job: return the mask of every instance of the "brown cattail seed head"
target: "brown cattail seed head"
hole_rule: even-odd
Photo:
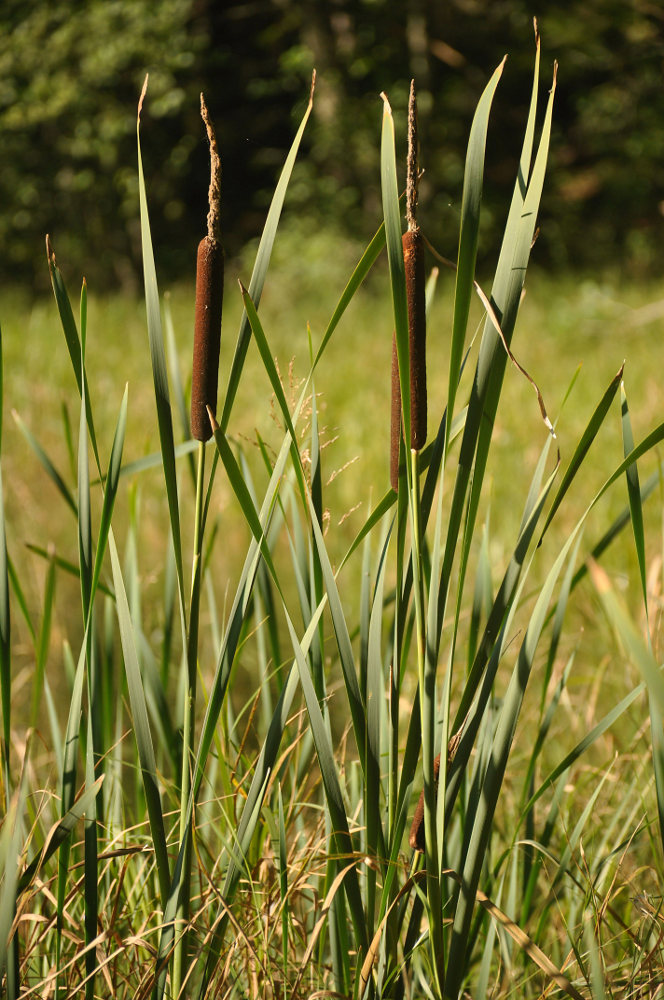
[[[416,807],[410,832],[409,838],[409,842],[411,849],[424,853],[426,845],[424,819],[424,792],[422,791]],[[440,754],[434,759],[434,786],[437,790],[440,768]]]
[[[224,260],[223,248],[218,241],[207,235],[199,244],[197,256],[194,345],[192,373],[191,422],[192,437],[205,443],[212,434],[207,408],[216,413],[223,294]]]
[[[424,446],[427,434],[427,388],[426,365],[426,312],[425,289],[424,248],[422,235],[419,229],[406,231],[402,237],[403,244],[409,326],[410,393],[411,397],[411,434],[410,447],[418,451]]]

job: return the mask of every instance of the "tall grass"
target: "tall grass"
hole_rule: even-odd
[[[635,445],[621,367],[601,395],[566,463],[540,392],[532,400],[532,440],[540,455],[525,476],[520,523],[505,558],[495,555],[488,509],[492,473],[517,485],[525,464],[520,453],[491,472],[498,415],[517,322],[545,178],[556,85],[555,71],[538,132],[540,53],[537,39],[532,99],[491,290],[481,289],[475,274],[488,123],[504,64],[490,77],[471,125],[461,206],[445,405],[428,388],[429,444],[422,426],[422,377],[412,378],[437,283],[416,284],[404,246],[394,119],[385,95],[380,139],[383,223],[357,263],[320,337],[309,331],[307,375],[292,395],[284,382],[259,310],[287,188],[314,100],[314,89],[276,188],[248,287],[240,286],[243,312],[218,418],[215,414],[217,348],[204,355],[190,423],[170,312],[162,314],[141,156],[139,102],[139,186],[148,334],[160,451],[135,463],[123,463],[129,395],[123,394],[111,447],[98,433],[96,388],[87,375],[87,292],[84,282],[77,321],[50,241],[47,261],[79,399],[78,440],[63,425],[74,477],[61,473],[33,432],[22,426],[78,538],[78,566],[43,550],[48,568],[38,621],[11,558],[16,542],[0,515],[0,671],[4,820],[0,834],[0,970],[7,996],[228,997],[457,997],[626,994],[661,976],[658,902],[642,894],[627,959],[618,934],[632,919],[620,868],[638,838],[647,843],[659,873],[664,816],[663,693],[649,589],[643,506],[660,473],[641,484],[636,463],[664,438],[664,422]],[[395,345],[392,460],[385,452],[385,486],[346,551],[326,517],[326,476],[317,384],[340,320],[385,250]],[[564,630],[588,568],[601,605],[642,678],[577,730],[568,706],[579,663]],[[123,477],[139,478],[157,466],[168,513],[159,630],[147,626],[139,539],[144,523],[139,493],[133,491],[123,556],[117,542],[113,510]],[[49,647],[56,581],[68,574],[81,586],[77,633],[63,649],[69,718],[62,732]],[[265,379],[250,389],[271,398],[278,426],[276,446],[258,435],[253,457],[232,432],[252,341]],[[631,526],[647,628],[642,634],[598,562],[622,529]],[[25,723],[16,718],[11,624],[18,616],[34,647],[35,677],[28,737],[11,747]],[[623,446],[601,488],[588,492],[587,456],[618,407]],[[584,523],[610,488],[623,486],[627,507],[594,547],[584,541]],[[638,719],[629,767],[592,759],[607,733]],[[618,804],[602,830],[590,827],[599,796],[616,781]],[[225,555],[242,530],[247,540],[243,565],[231,579]],[[391,378],[374,370],[357,375],[352,420],[363,421],[362,379]],[[468,326],[475,293],[485,311],[478,345]],[[647,692],[653,759],[642,750]],[[643,816],[653,774],[658,816]],[[409,198],[409,230],[427,236]],[[585,491],[584,512],[571,515],[570,495]],[[586,773],[589,790],[581,810],[574,791]],[[409,194],[417,171],[411,145]],[[191,546],[191,583],[184,577]],[[208,289],[220,306],[221,287]]]

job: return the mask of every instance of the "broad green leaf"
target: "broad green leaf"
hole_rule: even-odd
[[[166,361],[162,331],[158,289],[151,235],[145,181],[142,163],[140,136],[140,114],[147,87],[147,76],[139,103],[137,119],[137,144],[142,251],[148,331],[161,451],[175,557],[183,624],[185,612],[184,579],[174,440]]]
[[[474,281],[478,241],[483,184],[486,138],[492,101],[505,64],[505,57],[492,76],[478,103],[473,120],[467,150],[462,197],[460,229],[456,276],[452,334],[450,353],[447,406],[448,414],[453,415]],[[539,57],[538,45],[535,78],[536,82]],[[449,436],[450,421],[447,426]]]
[[[109,545],[116,598],[116,605],[135,736],[142,778],[159,881],[162,907],[165,908],[169,894],[171,882],[170,872],[157,770],[145,698],[132,621],[114,536],[111,529],[109,536]]]

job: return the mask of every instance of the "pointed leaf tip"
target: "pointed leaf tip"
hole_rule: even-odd
[[[316,82],[316,70],[317,69],[313,68],[312,73],[311,85],[310,90],[309,105],[310,109],[312,107]]]
[[[381,92],[380,96],[384,103],[384,114],[391,117],[392,113],[391,105],[385,92]]]
[[[45,238],[46,246],[47,257],[49,264],[55,265],[55,255],[50,239],[50,235],[48,233]]]
[[[214,433],[219,429],[219,425],[214,414],[211,409],[209,405],[206,406],[208,416],[213,433]]]
[[[140,118],[143,104],[144,100],[147,90],[149,75],[150,74],[146,74],[143,85],[138,104],[137,120],[140,124]]]

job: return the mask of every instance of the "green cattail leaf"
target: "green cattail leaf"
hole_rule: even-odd
[[[80,578],[84,620],[87,622],[91,606],[92,568],[92,548],[89,465],[88,458],[88,439],[86,413],[86,380],[84,380],[81,398],[81,410],[79,428],[78,459],[78,534]],[[85,374],[85,327],[83,327],[81,341],[81,369]],[[84,314],[82,309],[82,319]]]
[[[77,384],[79,395],[82,397],[86,376],[81,364],[81,347],[79,336],[69,298],[61,273],[56,263],[55,255],[48,236],[46,240],[47,254],[52,285],[64,335]],[[86,417],[89,427],[91,441],[96,462],[99,468],[99,460],[89,394],[85,385],[87,402],[86,407]]]
[[[159,784],[143,684],[137,651],[135,635],[114,536],[111,529],[109,533],[109,545],[116,598],[116,606],[131,708],[134,732],[138,753],[159,882],[162,908],[165,908],[169,896],[171,881]]]
[[[294,452],[297,448],[297,438],[277,368],[254,304],[249,293],[241,286],[245,311],[267,374],[285,423],[286,429],[290,435]],[[294,454],[294,468],[303,499],[306,489],[299,457]]]
[[[459,243],[456,276],[452,337],[450,352],[447,411],[453,416],[471,300],[473,293],[481,208],[486,140],[490,110],[495,92],[505,64],[505,57],[492,76],[483,93],[477,106],[471,128],[466,158],[462,199]],[[535,74],[534,95],[536,99],[539,54],[538,45]],[[450,419],[447,424],[449,437]]]
[[[629,505],[634,539],[640,574],[644,607],[648,629],[649,648],[653,648],[650,633],[646,569],[645,540],[641,494],[637,463],[635,462],[626,471]],[[651,725],[652,753],[661,841],[664,845],[664,730],[662,726],[662,714],[651,691],[649,689],[649,704]],[[634,447],[633,435],[624,383],[621,383],[621,404],[624,453],[626,458]]]
[[[648,619],[648,605],[646,571],[645,540],[641,494],[637,465],[635,461],[626,471],[626,476],[630,513],[640,575],[641,586],[646,617]],[[626,458],[634,447],[634,441],[632,428],[624,382],[621,381],[621,402],[623,449]]]
[[[26,867],[17,883],[17,890],[20,894],[27,889],[35,876],[39,874],[48,861],[69,837],[71,833],[82,817],[90,807],[100,790],[104,779],[102,774],[91,787],[85,788],[69,810],[62,817],[49,832],[41,849]]]
[[[142,250],[148,331],[161,451],[169,510],[172,537],[175,555],[183,629],[184,635],[185,610],[184,579],[174,440],[168,381],[159,302],[159,295],[151,236],[146,190],[142,162],[140,139],[140,113],[147,86],[147,76],[140,100],[137,121],[137,143]]]
[[[353,845],[348,826],[346,811],[332,748],[305,657],[289,616],[285,614],[292,642],[319,764],[332,824],[333,835],[340,861],[354,858]],[[358,948],[358,964],[368,947],[364,909],[356,869],[351,869],[345,881],[345,886]]]
[[[630,521],[631,517],[630,508],[627,504],[590,551],[590,557],[597,562],[606,550]],[[650,497],[662,480],[662,466],[646,480],[640,490],[640,497],[642,505]],[[572,591],[581,580],[587,575],[588,565],[585,561],[575,573],[572,583]]]
[[[0,696],[2,703],[2,758],[5,803],[5,809],[9,805],[8,801],[11,785],[9,753],[11,744],[11,627],[9,593],[9,563],[7,549],[2,472],[0,465]],[[3,352],[2,333],[0,328],[0,451],[1,449],[4,391],[3,374]],[[0,935],[0,945],[4,938]]]
[[[640,670],[648,690],[651,727],[652,748],[660,832],[660,838],[664,844],[664,681],[661,671],[661,667],[656,661],[650,648],[646,645],[633,621],[615,594],[606,573],[596,564],[591,564],[590,573],[603,605],[609,621],[617,633],[630,658]]]
[[[475,733],[481,721],[489,692],[489,685],[483,679],[485,670],[498,636],[509,610],[513,607],[524,566],[531,550],[535,532],[547,498],[553,486],[557,471],[555,468],[543,487],[519,536],[489,614],[475,657],[464,686],[452,727],[452,733],[456,733],[463,724],[479,689],[481,683],[486,696],[474,706],[473,717],[476,721]],[[457,770],[466,760],[460,746],[455,758],[453,771]],[[467,724],[464,728],[464,745],[467,738],[469,750],[471,725]]]
[[[48,475],[76,517],[78,516],[78,509],[74,498],[64,480],[47,454],[15,410],[11,412],[18,427]]]
[[[88,625],[84,636],[75,673],[64,744],[62,773],[61,778],[61,819],[73,808],[76,788],[78,748],[81,723],[82,699],[85,677],[86,650],[88,641]],[[63,924],[63,915],[69,871],[69,841],[65,838],[61,845],[58,862],[56,945],[58,957],[60,953]]]
[[[10,761],[11,731],[11,624],[9,594],[9,577],[4,508],[4,498],[2,480],[2,473],[0,468],[0,695],[2,699],[2,759],[4,775],[5,797],[9,797],[11,785]]]
[[[24,814],[27,790],[24,770],[23,779],[8,805],[0,835],[0,869],[2,873],[2,882],[0,888],[0,981],[4,980],[7,1000],[18,1000],[20,985],[18,978],[19,970],[17,960],[16,939],[10,936],[16,912],[16,905],[19,889],[19,858],[21,851],[21,818]]]
[[[547,529],[578,471],[589,449],[604,421],[621,383],[623,368],[621,368],[611,381],[590,419],[576,447],[554,499],[542,532],[543,537]]]
[[[255,507],[244,477],[237,463],[226,438],[220,427],[215,427],[213,433],[218,452],[226,470],[230,483],[240,504],[243,515],[249,526],[255,539],[260,546],[262,556],[276,584],[280,589],[279,579],[266,541],[264,537],[260,516]]]
[[[383,787],[381,772],[382,733],[385,710],[382,639],[382,627],[384,612],[384,590],[389,532],[383,544],[377,573],[368,631],[366,685],[365,701],[367,718],[365,804],[366,848],[368,856],[375,859],[382,870],[385,865],[385,858],[379,851],[379,845],[384,845],[385,837],[381,821],[381,802]],[[369,924],[368,931],[370,938],[374,935],[373,919],[375,899],[377,867],[371,866],[367,874],[368,885],[366,909]]]
[[[312,364],[312,371],[316,368],[327,346],[332,335],[350,302],[385,246],[385,227],[383,223],[375,234],[354,270],[346,286],[323,335],[322,340]]]
[[[14,595],[29,632],[32,641],[36,642],[37,633],[32,620],[21,582],[11,559],[7,554],[7,568],[12,591]],[[25,547],[30,548],[29,542]]]
[[[101,515],[95,559],[92,577],[91,592],[93,598],[98,586],[111,523],[113,510],[121,471],[121,463],[126,429],[127,413],[128,385],[126,386],[121,404],[112,447],[108,470],[105,480],[104,498]]]
[[[272,199],[265,225],[261,238],[248,291],[249,296],[257,309],[260,302],[278,225],[287,189],[305,128],[312,110],[315,79],[314,73],[308,105],[284,165]],[[222,429],[226,430],[242,373],[250,338],[250,328],[246,312],[242,317],[227,387],[223,411],[219,422]]]
[[[125,464],[120,471],[121,477],[132,477],[150,469],[163,466],[163,458],[161,452],[148,455],[141,458]],[[195,440],[189,440],[176,446],[174,450],[175,458],[179,459],[183,457],[189,456],[198,449],[199,442]]]
[[[243,625],[250,610],[252,593],[260,559],[260,544],[254,537],[248,551],[218,656],[214,678],[208,694],[207,705],[192,775],[192,781],[184,827],[189,832],[194,803],[197,797],[223,705],[233,663],[242,634]],[[164,912],[164,926],[159,945],[157,968],[161,969],[168,956],[173,936],[173,922],[176,915],[183,874],[182,863],[187,846],[188,832],[181,845],[177,863],[174,872],[169,900]],[[265,535],[272,513],[290,448],[290,435],[286,435],[274,468],[260,513],[261,537]],[[158,977],[158,986],[155,996],[161,998],[165,985],[165,965]]]
[[[78,579],[80,575],[79,567],[74,563],[61,557],[57,553],[31,543],[26,543],[26,548],[46,561],[53,561],[56,567],[73,576]],[[107,597],[114,597],[113,591],[103,583],[99,582],[96,588]],[[31,633],[33,641],[37,642],[37,635],[32,628]],[[14,584],[14,575],[10,572],[12,583],[12,589],[15,589]]]
[[[30,718],[31,727],[36,728],[37,724],[39,708],[44,681],[45,668],[50,646],[52,614],[55,592],[55,561],[51,558],[47,569],[42,608],[42,617],[36,653],[35,674],[33,683]]]
[[[164,295],[164,320],[166,339],[166,352],[170,377],[170,382],[172,386],[184,440],[189,442],[191,438],[190,416],[185,397],[185,392],[179,365],[169,293]],[[196,482],[196,470],[193,456],[190,452],[189,464],[192,482]],[[178,457],[178,449],[175,448],[176,458]]]
[[[411,442],[411,429],[408,314],[402,241],[400,210],[396,165],[394,124],[390,104],[383,94],[383,117],[381,137],[381,184],[385,229],[393,307],[401,394],[404,441]]]
[[[591,502],[564,544],[540,591],[508,690],[504,700],[493,744],[491,765],[487,770],[473,823],[468,825],[463,873],[463,889],[456,908],[450,954],[449,967],[456,978],[465,966],[464,961],[477,884],[484,858],[494,811],[526,686],[540,634],[546,619],[546,609],[560,569],[588,515],[605,492],[632,463],[664,437],[664,424],[656,428],[640,442],[607,480]],[[652,660],[643,656],[643,644],[632,624],[617,613],[613,618],[637,663],[647,676],[660,714],[664,705],[664,683]],[[619,715],[636,696],[634,692],[613,712],[572,752],[579,754]],[[569,756],[546,781],[546,786],[556,779],[569,764]],[[524,817],[543,791],[543,787],[532,797],[524,811]],[[466,732],[454,759],[455,766],[462,756],[462,749]],[[601,580],[603,571],[596,567],[595,578]],[[612,599],[607,597],[608,589],[601,594],[605,603]],[[460,985],[453,979],[450,985],[456,990]],[[452,798],[451,780],[447,798]]]
[[[563,546],[541,588],[504,698],[491,748],[491,759],[484,778],[481,792],[473,822],[467,824],[464,833],[464,861],[461,874],[463,887],[459,894],[454,917],[448,964],[452,995],[459,991],[466,962],[469,932],[481,870],[486,860],[486,854],[495,808],[502,785],[506,766],[529,677],[555,584],[580,528],[578,524]]]
[[[492,431],[502,386],[507,354],[489,316],[486,321],[460,450],[459,465],[450,512],[439,599],[442,610],[446,601],[448,583],[465,508],[465,499],[471,475],[474,454],[477,449],[471,496],[463,534],[464,546],[460,578],[463,582],[492,436]],[[491,300],[500,319],[505,342],[509,345],[513,334],[531,248],[543,186],[550,138],[555,82],[555,74],[535,162],[526,188],[524,183],[530,161],[534,107],[532,102],[512,204],[509,213],[491,293]]]
[[[298,670],[295,661],[280,695],[264,740],[238,824],[237,840],[241,848],[240,855],[246,851],[255,833],[269,777],[274,768],[294,697],[298,686]],[[213,960],[220,954],[228,924],[228,902],[234,897],[240,877],[244,869],[241,856],[230,857],[224,883],[223,896],[224,904],[221,908],[216,930],[206,962],[206,970],[210,968]],[[301,644],[304,655],[306,655],[315,636],[322,613],[326,604],[325,599],[311,617]],[[207,970],[203,978],[203,984],[207,982]]]
[[[85,967],[86,973],[85,990],[86,1000],[94,1000],[95,996],[94,986],[97,969],[97,961],[96,948],[91,944],[97,936],[98,908],[98,859],[96,798],[92,798],[86,811],[84,827],[84,919],[86,950],[85,957]],[[94,788],[94,757],[92,720],[91,713],[88,713],[86,751],[86,789]]]
[[[547,776],[538,789],[531,797],[524,807],[518,826],[520,827],[526,816],[546,791],[560,778],[565,775],[572,765],[583,756],[594,742],[612,727],[615,723],[637,699],[641,697],[646,689],[644,681],[627,695],[588,732]]]
[[[366,766],[366,722],[365,711],[360,691],[350,636],[333,570],[326,548],[321,528],[316,517],[311,498],[308,496],[314,539],[320,561],[339,653],[340,659],[360,762],[364,770]]]

